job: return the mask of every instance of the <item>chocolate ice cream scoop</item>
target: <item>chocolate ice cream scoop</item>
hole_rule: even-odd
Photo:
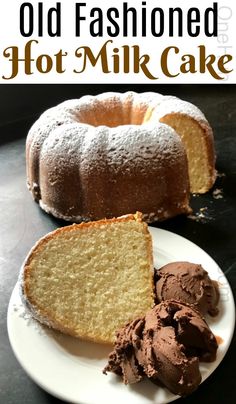
[[[201,381],[201,375],[199,369],[199,360],[208,361],[212,361],[216,358],[217,343],[215,338],[204,319],[200,314],[188,305],[179,302],[174,300],[168,300],[157,305],[147,313],[145,317],[137,319],[129,323],[118,332],[113,352],[109,356],[108,364],[104,370],[104,373],[111,371],[122,376],[124,383],[134,383],[140,381],[145,375],[155,381],[159,381],[173,393],[184,396],[190,394],[197,388]]]
[[[219,291],[217,282],[210,279],[208,273],[199,265],[187,262],[174,262],[164,266],[158,270],[155,270],[155,282],[157,301],[160,302],[169,299],[173,299],[193,305],[204,315],[207,313],[215,317],[218,313],[217,305],[219,301]]]

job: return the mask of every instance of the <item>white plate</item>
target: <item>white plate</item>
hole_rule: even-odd
[[[166,389],[158,387],[148,380],[143,381],[135,385],[129,386],[123,385],[119,377],[111,374],[106,376],[101,372],[107,362],[107,357],[111,347],[85,342],[59,333],[42,326],[27,313],[22,305],[19,294],[18,283],[11,296],[8,311],[8,330],[11,346],[18,360],[24,369],[33,380],[46,391],[59,398],[72,403],[87,404],[96,404],[100,401],[104,404],[118,404],[125,402],[132,404],[163,404],[173,401],[177,398]],[[220,285],[220,314],[214,319],[208,318],[209,324],[214,334],[223,340],[219,347],[216,362],[200,365],[203,381],[213,372],[222,360],[229,347],[234,330],[235,314],[233,295],[229,285],[223,273],[210,256],[193,243],[177,235],[167,231],[150,227],[153,238],[154,258],[155,267],[159,267],[169,262],[176,261],[188,261],[201,264],[209,273],[210,277],[218,281]]]

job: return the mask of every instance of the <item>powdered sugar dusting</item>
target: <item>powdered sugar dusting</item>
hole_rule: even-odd
[[[222,199],[223,197],[223,189],[216,188],[212,193],[214,199]]]
[[[52,207],[47,206],[47,205],[40,200],[39,203],[41,207],[46,213],[51,214],[55,217],[66,221],[72,221],[76,223],[84,222],[88,222],[93,219],[89,218],[91,217],[78,215],[77,216],[69,215],[65,215],[59,212],[59,211]]]
[[[183,146],[179,138],[173,129],[164,124],[148,124],[140,126],[134,125],[124,125],[118,128],[109,128],[100,126],[94,128],[87,125],[74,123],[66,126],[66,128],[58,128],[50,134],[44,144],[41,154],[41,166],[48,177],[47,182],[47,188],[54,187],[54,198],[60,198],[60,192],[55,192],[56,186],[61,187],[60,183],[63,173],[68,171],[67,165],[70,160],[70,166],[80,171],[80,183],[83,188],[83,203],[89,205],[94,197],[86,192],[89,187],[93,195],[97,184],[90,185],[95,173],[101,179],[103,174],[110,170],[109,179],[115,182],[125,173],[131,178],[136,177],[137,173],[150,172],[150,171],[159,173],[160,177],[164,177],[166,169],[172,170],[176,167],[184,172],[186,168],[185,154]],[[81,212],[75,215],[78,199],[75,195],[75,200],[71,199],[70,206],[62,213],[51,204],[45,203],[43,199],[39,201],[41,207],[47,212],[62,219],[77,222],[92,220],[93,216],[89,214],[90,210],[87,210],[88,214]],[[154,221],[165,214],[168,218],[168,208],[166,212],[158,210],[147,221]],[[99,200],[107,200],[104,194],[100,193]],[[182,188],[186,186],[183,180]],[[89,183],[88,187],[82,185]],[[150,182],[150,189],[153,188]]]
[[[208,123],[205,116],[200,110],[200,109],[191,103],[172,96],[165,96],[154,109],[152,115],[151,120],[156,119],[160,119],[166,115],[169,114],[173,113],[177,113],[190,116],[191,117],[199,122],[204,122],[208,124]]]
[[[218,178],[222,178],[226,177],[226,174],[222,172],[222,173],[217,172],[217,174],[216,174]]]
[[[199,209],[199,211],[194,214],[188,215],[188,218],[194,221],[199,222],[205,223],[213,219],[210,216],[207,207],[203,207]]]
[[[36,332],[42,336],[46,336],[47,334],[47,330],[44,325],[35,320],[30,311],[23,303],[13,304],[13,310],[15,314],[17,314],[20,319],[21,319],[25,322],[27,326],[32,327],[33,327]]]

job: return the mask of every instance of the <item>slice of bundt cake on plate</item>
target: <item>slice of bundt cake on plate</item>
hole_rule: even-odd
[[[146,223],[142,222],[141,215],[137,213],[119,218],[79,224],[57,229],[44,237],[35,245],[29,254],[23,266],[20,278],[21,292],[23,300],[35,318],[44,324],[73,336],[104,343],[113,343],[115,336],[115,332],[128,321],[145,314],[154,304],[152,248],[152,240]]]

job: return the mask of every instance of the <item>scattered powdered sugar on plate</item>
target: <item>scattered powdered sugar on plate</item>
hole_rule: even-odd
[[[43,325],[33,318],[30,312],[25,306],[23,303],[18,303],[20,304],[14,304],[13,306],[13,310],[19,317],[25,321],[27,326],[33,326],[34,328],[40,335],[45,336],[47,335],[46,329]]]
[[[212,194],[214,199],[222,199],[223,197],[223,189],[216,188],[213,192]]]

